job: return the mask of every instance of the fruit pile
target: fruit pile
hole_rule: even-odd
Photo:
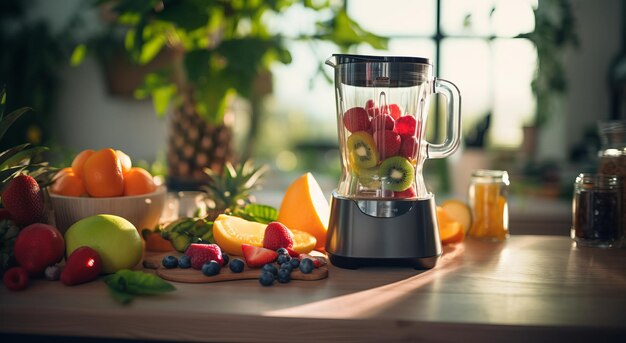
[[[439,230],[440,239],[443,244],[459,243],[464,241],[467,231],[472,227],[472,215],[469,206],[465,203],[459,200],[453,199],[449,199],[437,206],[436,211]]]
[[[218,244],[191,244],[180,258],[172,255],[165,256],[161,261],[163,268],[192,268],[200,271],[207,276],[214,276],[220,274],[223,267],[228,267],[232,273],[242,273],[245,267],[252,268],[259,268],[259,282],[264,286],[271,286],[276,280],[280,283],[287,283],[291,281],[291,273],[297,268],[304,274],[308,274],[326,263],[324,258],[317,258],[305,253],[299,253],[293,249],[296,247],[293,234],[289,229],[279,222],[271,222],[264,228],[262,240],[262,247],[244,243],[236,249],[244,259],[236,258],[230,259],[229,255],[223,251]]]
[[[122,151],[106,148],[96,151],[89,149],[84,150],[75,156],[70,167],[64,168],[57,173],[50,188],[50,193],[66,196],[113,197],[138,195],[152,193],[157,189],[151,174],[143,168],[132,167],[132,162],[130,157]]]
[[[345,128],[349,133],[346,144],[348,153],[348,160],[351,172],[355,174],[360,184],[367,189],[379,189],[392,191],[394,197],[408,198],[416,196],[414,183],[415,169],[414,165],[419,153],[419,138],[421,123],[417,122],[415,117],[409,114],[404,114],[401,108],[395,104],[385,105],[381,107],[376,106],[373,100],[368,100],[364,107],[354,107],[347,110],[343,115],[342,120]]]

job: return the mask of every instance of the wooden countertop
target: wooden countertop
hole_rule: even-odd
[[[469,241],[454,247],[446,247],[446,253],[436,268],[428,271],[399,268],[370,268],[347,270],[330,267],[330,278],[319,281],[295,281],[264,288],[255,280],[202,284],[174,283],[178,290],[170,294],[153,297],[138,297],[129,307],[115,303],[102,281],[98,281],[70,288],[56,282],[37,280],[24,292],[12,292],[0,286],[0,332],[52,335],[190,341],[286,341],[290,342],[355,341],[482,341],[526,342],[531,341],[626,341],[626,249],[601,249],[576,247],[569,238],[544,236],[513,236],[504,243]]]

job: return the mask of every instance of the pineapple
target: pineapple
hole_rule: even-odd
[[[210,209],[210,213],[208,217],[213,220],[221,213],[230,213],[235,214],[242,211],[247,205],[253,202],[251,191],[258,189],[258,183],[263,175],[267,170],[267,166],[256,167],[250,159],[242,164],[234,165],[228,161],[224,166],[224,169],[221,175],[206,167],[205,172],[209,178],[209,182],[203,188],[208,194],[213,203]]]

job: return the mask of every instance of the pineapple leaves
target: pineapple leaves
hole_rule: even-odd
[[[48,147],[31,147],[30,143],[27,143],[11,148],[1,153],[0,154],[0,170],[3,170],[10,166],[14,166],[24,164],[29,164],[32,157],[36,156],[41,153],[48,150]]]
[[[4,117],[1,118],[0,123],[0,140],[1,140],[8,129],[20,116],[32,109],[28,107],[24,107],[19,109],[18,109]]]
[[[207,192],[209,196],[216,204],[216,210],[223,211],[228,210],[233,213],[243,208],[251,202],[251,192],[257,188],[261,178],[267,170],[267,165],[257,166],[250,160],[248,160],[242,164],[234,165],[228,161],[225,165],[221,175],[208,168],[204,170],[209,178],[209,182],[202,188]]]
[[[233,215],[251,221],[253,221],[265,224],[278,220],[278,210],[275,208],[267,205],[255,204],[247,204],[246,206],[233,212]]]

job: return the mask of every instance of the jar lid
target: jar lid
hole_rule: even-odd
[[[472,172],[471,177],[472,181],[476,183],[503,183],[507,185],[510,183],[509,178],[508,172],[503,170],[494,170],[480,169]]]

